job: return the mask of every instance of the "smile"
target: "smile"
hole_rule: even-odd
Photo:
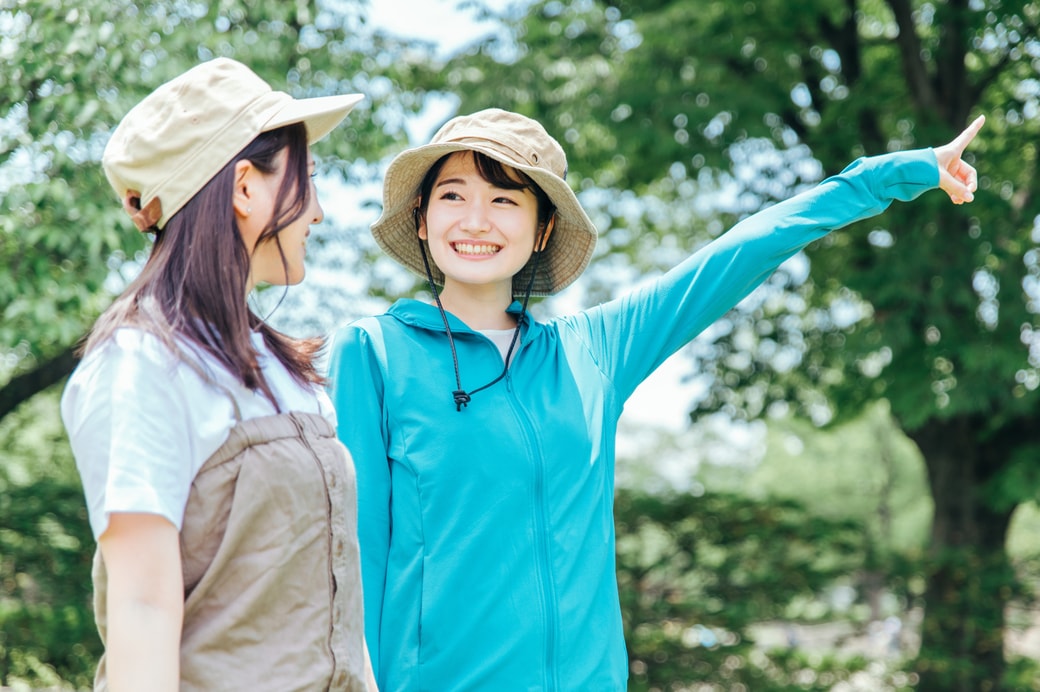
[[[500,246],[482,243],[478,244],[477,243],[460,242],[451,244],[456,253],[461,255],[482,256],[488,256],[496,254],[501,250]]]

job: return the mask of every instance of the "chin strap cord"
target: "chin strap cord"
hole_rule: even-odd
[[[467,393],[461,385],[460,371],[456,347],[446,312],[443,307],[437,287],[433,277],[424,242],[419,238],[418,242],[428,284],[442,318],[451,351],[457,389],[452,392],[454,405],[459,412],[470,403],[473,395],[492,386],[504,378],[508,371],[512,354],[518,341],[521,329],[527,320],[527,308],[542,252],[534,252],[534,261],[522,304],[522,311],[518,318],[502,371],[496,378],[486,384]],[[413,217],[417,232],[419,228],[419,208],[414,208]]]

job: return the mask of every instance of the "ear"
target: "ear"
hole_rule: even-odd
[[[256,193],[254,186],[254,178],[259,172],[251,161],[241,159],[235,166],[233,201],[233,206],[237,217],[242,220],[250,216],[253,197]]]
[[[554,228],[555,224],[556,215],[555,211],[546,224],[544,230],[542,232],[540,241],[537,245],[536,250],[540,252],[545,250],[550,236]]]
[[[421,212],[419,206],[415,206],[412,210],[412,216],[418,238],[422,240],[428,240],[428,235],[425,217]]]

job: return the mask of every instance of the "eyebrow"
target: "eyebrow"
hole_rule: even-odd
[[[448,178],[437,182],[434,186],[434,190],[444,186],[458,185],[465,186],[468,182],[462,178]],[[488,186],[503,191],[513,191],[526,190],[526,188],[512,188],[502,187],[491,182],[487,181]]]

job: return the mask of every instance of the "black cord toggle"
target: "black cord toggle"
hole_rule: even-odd
[[[463,390],[462,389],[453,391],[454,402],[457,408],[457,411],[461,411],[461,408],[467,405],[471,399],[470,395]]]

